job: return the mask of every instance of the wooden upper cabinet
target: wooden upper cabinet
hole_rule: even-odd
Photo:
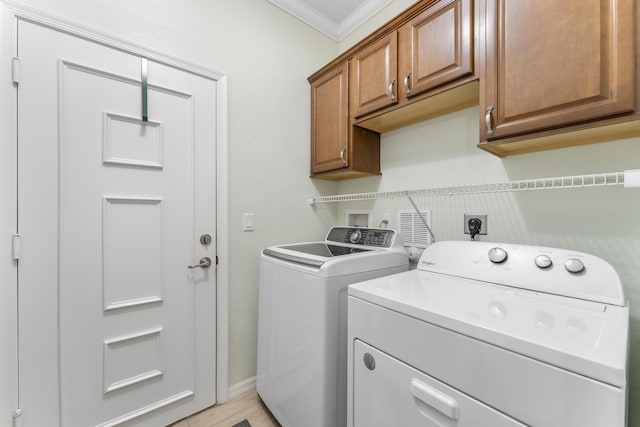
[[[635,106],[634,65],[634,17],[633,0],[588,0],[532,1],[487,0],[484,21],[484,68],[481,74],[481,126],[480,133],[481,141],[487,141],[580,123],[633,111]]]
[[[345,62],[321,71],[309,78],[311,89],[311,176],[316,178],[333,179],[345,179],[380,174],[380,138],[379,133],[352,126],[353,114],[349,107],[353,102],[353,96],[349,84],[349,62]]]
[[[473,73],[473,43],[474,39],[473,24],[473,0],[441,0],[428,8],[413,19],[400,28],[400,62],[399,73],[402,80],[402,87],[403,95],[407,97],[414,96]]]
[[[349,97],[348,90],[349,70],[347,62],[323,74],[316,80],[311,81],[311,174],[342,168],[348,166],[349,160],[348,143],[349,129],[351,125],[349,121],[348,102]]]
[[[397,92],[397,61],[398,41],[397,32],[393,31],[383,38],[359,51],[352,57],[352,87],[354,92],[355,106],[354,116],[358,117],[363,115],[397,103],[398,99]]]

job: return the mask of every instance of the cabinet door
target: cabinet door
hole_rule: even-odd
[[[355,100],[355,118],[371,112],[397,103],[397,32],[393,32],[354,55],[352,63],[354,78],[352,84]]]
[[[485,14],[485,67],[481,80],[485,87],[481,92],[481,141],[489,140],[541,130],[628,112],[634,109],[634,71],[633,0],[591,0],[525,1],[487,0]]]
[[[343,168],[348,166],[350,154],[347,149],[349,128],[348,93],[348,63],[344,63],[320,77],[311,83],[311,174]]]
[[[407,98],[473,73],[473,31],[472,6],[473,0],[442,0],[426,10],[402,27],[400,37],[401,43],[401,66],[399,71],[403,80],[402,91]]]

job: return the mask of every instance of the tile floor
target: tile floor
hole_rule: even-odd
[[[231,427],[247,418],[252,427],[280,427],[280,425],[273,417],[261,401],[254,389],[230,400],[229,402],[206,409],[192,416],[171,425],[171,427]]]

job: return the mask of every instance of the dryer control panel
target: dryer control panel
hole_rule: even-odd
[[[591,301],[624,306],[625,302],[624,292],[618,275],[611,265],[604,260],[593,255],[572,250],[556,248],[505,243],[449,241],[435,243],[427,248],[421,257],[418,269],[518,288]]]

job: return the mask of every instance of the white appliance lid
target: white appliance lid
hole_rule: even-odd
[[[547,363],[621,388],[626,382],[626,363],[628,332],[628,308],[544,294],[416,270],[349,285],[349,295],[438,326],[448,329]]]
[[[307,242],[273,246],[263,249],[261,256],[309,267],[315,269],[326,269],[329,264],[333,270],[333,274],[341,274],[339,270],[345,270],[344,274],[388,268],[409,264],[408,256],[396,231],[391,229],[377,229],[362,227],[347,227],[337,226],[330,229],[324,242]]]
[[[358,253],[371,251],[373,249],[366,249],[359,247],[340,245],[328,244],[324,242],[312,242],[308,243],[285,245],[263,249],[263,254],[293,262],[298,262],[304,264],[319,267],[332,257],[350,255]]]

